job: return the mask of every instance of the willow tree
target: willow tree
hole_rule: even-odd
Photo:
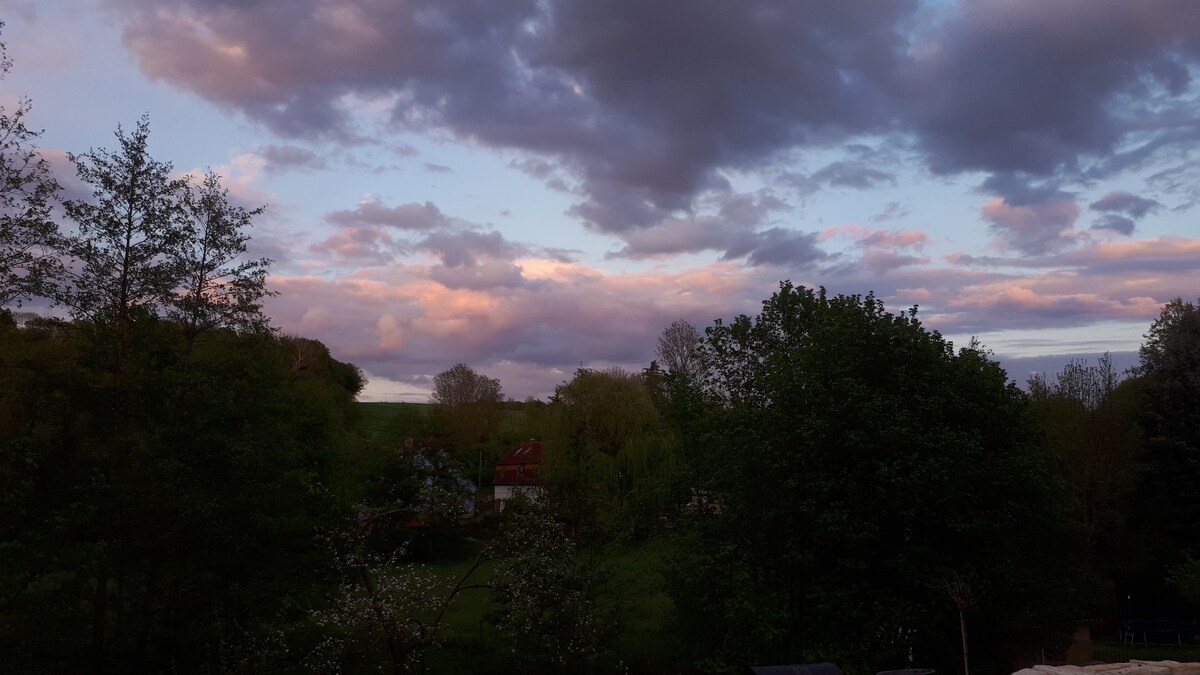
[[[598,526],[612,534],[643,534],[655,517],[662,515],[673,481],[676,463],[672,438],[642,378],[619,369],[599,370],[579,369],[572,380],[557,387],[552,403],[546,441],[545,477],[552,498],[562,514],[581,527]]]

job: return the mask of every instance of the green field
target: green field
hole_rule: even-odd
[[[401,410],[407,407],[415,410],[427,416],[432,407],[430,404],[416,403],[363,402],[359,402],[355,405],[360,417],[359,425],[361,430],[368,439],[379,438],[385,432],[388,422]]]

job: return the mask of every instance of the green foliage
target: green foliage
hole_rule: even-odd
[[[338,520],[339,507],[328,487],[337,448],[344,443],[349,405],[356,390],[356,369],[333,361],[318,343],[218,331],[189,351],[182,327],[146,319],[129,324],[123,379],[112,380],[105,361],[92,355],[106,349],[101,332],[77,323],[0,332],[0,411],[0,474],[10,486],[0,524],[0,647],[10,666],[24,672],[82,671],[117,672],[221,670],[223,664],[252,661],[262,649],[281,649],[270,659],[283,669],[288,657],[278,635],[304,616],[299,605],[329,574],[314,533]],[[315,356],[297,369],[297,345]]]
[[[1200,554],[1200,427],[1200,308],[1194,303],[1177,299],[1164,306],[1159,318],[1152,324],[1140,352],[1140,378],[1142,443],[1139,458],[1139,484],[1131,499],[1128,539],[1123,562],[1133,584],[1144,598],[1164,595],[1173,590],[1164,586],[1164,581],[1173,567],[1178,581],[1180,570],[1189,569],[1187,560]],[[1188,617],[1190,611],[1176,603],[1164,602],[1159,613]]]
[[[578,553],[575,543],[566,537],[562,527],[546,509],[535,504],[530,508],[514,502],[506,511],[508,515],[500,536],[493,545],[495,567],[493,584],[501,604],[492,618],[509,651],[506,659],[521,672],[588,672],[598,659],[605,654],[616,624],[608,600],[607,576],[595,562]]]
[[[450,440],[462,446],[486,442],[495,435],[499,427],[501,410],[500,405],[503,400],[499,380],[479,374],[467,365],[459,363],[434,377],[431,400],[442,424],[449,435]]]
[[[1111,538],[1124,519],[1125,502],[1136,478],[1134,461],[1138,444],[1136,381],[1123,382],[1106,353],[1094,366],[1074,360],[1052,378],[1037,375],[1029,380],[1029,392],[1035,418],[1046,436],[1049,449],[1060,462],[1063,477],[1070,490],[1078,521],[1086,539],[1083,555],[1083,569],[1090,571],[1097,547]]]
[[[557,510],[574,524],[585,529],[596,527],[609,536],[644,536],[654,519],[663,513],[676,463],[671,440],[659,412],[641,378],[617,369],[602,371],[579,369],[572,380],[557,387],[547,432],[543,476]]]
[[[709,328],[700,351],[708,372],[692,399],[704,407],[686,431],[693,500],[684,513],[691,515],[668,579],[681,632],[702,670],[730,670],[753,662],[782,663],[831,660],[850,672],[871,672],[905,663],[911,649],[918,663],[949,669],[959,660],[958,614],[945,589],[950,579],[969,579],[979,604],[968,613],[976,659],[1001,659],[1007,642],[1058,647],[1077,610],[1061,553],[1074,536],[1058,482],[1036,442],[1025,399],[996,364],[974,346],[956,352],[938,334],[924,331],[913,312],[890,314],[874,296],[835,296],[784,283],[755,319],[745,316]]]
[[[359,512],[341,558],[342,583],[334,590],[331,603],[313,612],[315,621],[328,635],[309,656],[308,666],[321,673],[388,665],[395,672],[408,672],[416,667],[425,650],[447,643],[445,631],[455,607],[471,595],[486,595],[492,610],[485,619],[505,647],[487,664],[500,672],[581,672],[604,652],[615,623],[601,602],[605,596],[604,576],[594,562],[580,555],[559,524],[540,503],[517,497],[507,512],[498,536],[480,549],[470,564],[449,576],[430,565],[413,562],[403,539],[388,546],[378,546],[379,535],[402,529],[403,518],[418,506],[414,501],[397,502],[390,508],[367,509]]]

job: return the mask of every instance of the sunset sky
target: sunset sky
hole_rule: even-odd
[[[1113,351],[1125,366],[1163,302],[1200,295],[1200,85],[1200,1],[1059,0],[752,2],[647,0],[0,0],[12,70],[0,84],[0,102],[10,111],[23,96],[33,99],[32,126],[46,129],[40,143],[72,197],[81,191],[64,153],[115,146],[114,131],[149,113],[151,153],[183,173],[212,166],[242,203],[269,207],[252,233],[254,252],[275,259],[268,312],[281,330],[323,340],[337,358],[359,364],[371,379],[365,400],[426,400],[431,376],[459,361],[500,379],[509,397],[544,396],[580,366],[644,368],[664,327],[682,317],[699,327],[757,309],[783,279],[845,293],[874,292],[896,311],[918,304],[924,323],[960,344],[978,335],[1020,382],[1033,370],[1058,370],[1071,355]]]

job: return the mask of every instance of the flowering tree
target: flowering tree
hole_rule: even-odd
[[[500,609],[491,617],[512,648],[509,657],[524,664],[561,668],[585,662],[598,655],[611,626],[597,600],[603,589],[603,578],[579,556],[574,546],[543,504],[518,498],[497,539],[483,547],[464,572],[454,580],[437,575],[427,566],[404,561],[405,550],[402,546],[386,553],[371,551],[369,539],[403,510],[365,510],[359,515],[342,561],[346,574],[331,606],[314,613],[314,621],[330,633],[311,657],[311,666],[322,672],[337,672],[347,660],[386,645],[388,663],[393,673],[410,672],[421,650],[439,643],[447,614],[460,594],[475,590],[491,593]]]

